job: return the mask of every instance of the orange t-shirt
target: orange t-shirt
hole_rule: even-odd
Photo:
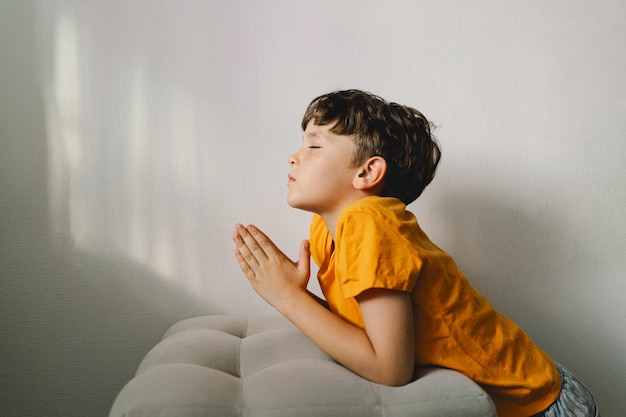
[[[412,293],[416,341],[415,366],[438,366],[456,370],[466,375],[482,386],[492,399],[500,417],[526,417],[543,411],[556,400],[560,392],[560,378],[558,370],[549,356],[537,347],[517,325],[494,310],[491,304],[471,286],[449,255],[433,244],[419,226],[413,214],[405,210],[405,205],[398,199],[373,196],[361,199],[343,210],[338,220],[334,242],[321,216],[313,215],[310,238],[312,255],[319,268],[318,277],[322,291],[332,311],[357,326],[364,327],[356,296],[369,288],[382,288]]]

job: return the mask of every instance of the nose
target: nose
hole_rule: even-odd
[[[288,157],[288,161],[289,165],[295,165],[296,163],[296,156],[297,152],[295,153],[294,153]]]

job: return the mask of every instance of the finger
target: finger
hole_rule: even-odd
[[[242,271],[246,277],[250,280],[255,279],[256,275],[253,268],[251,268],[243,256],[238,248],[236,248],[235,251],[235,255],[238,263]]]
[[[257,258],[248,245],[239,231],[236,231],[233,235],[233,240],[236,246],[238,257],[243,261],[252,269],[258,267],[259,263]]]
[[[249,225],[246,229],[247,229],[251,236],[255,239],[259,246],[263,251],[268,258],[273,257],[273,258],[280,257],[287,257],[276,245],[272,240],[259,229],[253,225]]]
[[[259,229],[251,225],[247,227],[239,224],[237,227],[237,231],[250,252],[260,261],[268,258],[268,254],[265,249],[271,250],[273,245],[266,235],[262,233]]]

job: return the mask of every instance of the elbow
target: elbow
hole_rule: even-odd
[[[372,379],[372,381],[382,385],[393,387],[398,387],[406,385],[412,382],[413,376],[413,369],[403,369],[399,370],[390,372],[383,372],[376,377]]]
[[[379,381],[373,381],[379,384],[391,387],[399,387],[404,386],[410,383],[412,379],[408,378],[384,378],[386,379],[382,379]]]
[[[391,379],[390,379],[388,383],[384,385],[387,385],[393,387],[398,387],[406,385],[413,381],[411,377],[399,377]]]

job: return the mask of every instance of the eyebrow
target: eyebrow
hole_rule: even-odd
[[[309,139],[315,139],[323,137],[316,132],[305,132],[302,137],[302,140]]]

